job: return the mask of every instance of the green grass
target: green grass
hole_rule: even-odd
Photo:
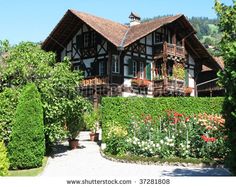
[[[36,176],[40,174],[44,169],[47,163],[48,157],[44,157],[43,162],[43,163],[42,167],[30,169],[22,170],[10,170],[9,172],[9,176]]]
[[[146,163],[160,163],[160,164],[164,163],[168,163],[172,164],[177,163],[182,163],[199,164],[203,164],[207,166],[215,166],[220,164],[224,164],[222,160],[217,161],[213,160],[204,159],[196,158],[180,158],[176,157],[166,158],[148,157],[145,157],[133,155],[112,155],[106,152],[104,152],[104,153],[107,157],[115,159],[119,161],[125,161],[133,163],[141,163],[139,162]]]

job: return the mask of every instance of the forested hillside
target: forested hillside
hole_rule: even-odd
[[[221,39],[221,34],[219,30],[218,23],[218,19],[210,19],[206,17],[193,17],[189,19],[190,23],[192,24],[194,28],[197,32],[197,35],[200,40],[211,53],[217,56],[218,54],[219,56],[219,43]]]
[[[219,43],[221,39],[221,34],[219,30],[218,23],[218,19],[210,19],[206,17],[191,17],[193,18],[188,18],[190,22],[193,26],[194,28],[197,32],[197,36],[199,39],[203,44],[209,51],[212,54],[216,56],[219,56],[220,54],[219,47]],[[149,21],[153,19],[157,19],[161,17],[172,16],[170,15],[167,15],[163,16],[157,16],[153,18],[146,18],[142,20],[144,22]]]

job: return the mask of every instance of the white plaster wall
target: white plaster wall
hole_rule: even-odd
[[[124,86],[127,87],[131,87],[131,79],[125,78],[124,79]]]
[[[144,38],[140,39],[140,43],[145,44],[145,36]]]
[[[190,87],[194,88],[191,94],[189,95],[194,96],[195,96],[195,91],[194,93],[195,87],[194,72],[194,70],[190,69],[188,71],[189,83],[189,87]],[[190,54],[189,57],[189,62],[188,63],[193,66],[195,66],[195,64],[194,60],[191,56]]]
[[[152,47],[147,46],[146,48],[146,52],[148,55],[152,55]]]

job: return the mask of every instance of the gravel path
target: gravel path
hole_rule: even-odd
[[[57,154],[53,158],[51,157],[49,158],[48,163],[44,171],[40,176],[51,177],[57,177],[61,176],[68,177],[76,177],[93,178],[91,177],[100,178],[109,178],[113,177],[126,178],[146,178],[144,177],[153,178],[163,176],[228,176],[229,172],[225,169],[221,168],[196,168],[173,166],[168,166],[146,165],[135,164],[127,163],[120,163],[111,161],[106,159],[101,156],[99,150],[99,146],[94,142],[89,142],[89,132],[81,132],[79,137],[80,141],[80,148],[75,150],[68,150],[68,144],[66,143],[58,146],[59,150]]]

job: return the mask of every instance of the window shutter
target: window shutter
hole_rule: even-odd
[[[185,86],[188,87],[189,85],[189,80],[188,69],[185,68]]]
[[[129,76],[133,76],[133,63],[132,59],[129,59],[128,62],[128,74]]]
[[[146,78],[147,80],[151,80],[151,63],[147,63],[146,66]]]

